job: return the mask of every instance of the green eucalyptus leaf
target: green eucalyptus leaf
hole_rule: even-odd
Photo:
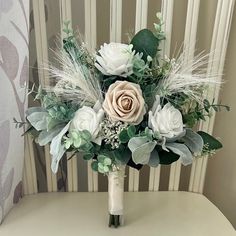
[[[78,136],[76,140],[75,138],[73,141],[73,144],[75,148],[80,148],[81,144],[82,146],[82,141],[81,137]]]
[[[100,154],[100,156],[99,154],[97,158],[100,163],[103,163],[104,161],[107,157],[107,156]]]
[[[104,166],[103,169],[104,173],[108,173],[110,169],[108,166]]]
[[[65,148],[68,149],[70,148],[73,143],[73,140],[68,138],[65,142]]]
[[[83,130],[81,133],[81,137],[87,141],[91,141],[92,137],[91,133],[87,130]]]
[[[207,145],[209,150],[215,150],[219,149],[223,147],[222,143],[212,136],[207,133],[206,133],[202,131],[198,131],[197,133],[202,137],[204,144],[205,145]]]
[[[85,152],[89,152],[93,147],[93,144],[90,142],[85,142],[85,144],[82,140],[82,145],[80,147],[81,150]]]
[[[110,166],[112,164],[112,160],[110,158],[106,157],[103,162],[104,165],[106,166]]]
[[[128,127],[127,132],[127,133],[129,137],[130,138],[134,137],[136,133],[136,129],[134,125],[132,125]]]
[[[121,143],[127,143],[129,140],[130,139],[126,129],[123,129],[119,134],[119,139]]]
[[[91,164],[91,166],[92,170],[97,171],[98,171],[98,161],[93,161]]]
[[[147,127],[145,129],[145,134],[148,139],[148,140],[152,141],[153,137],[153,131]]]
[[[83,155],[83,159],[86,160],[90,160],[94,157],[94,153],[86,153]]]
[[[102,163],[98,162],[98,168],[103,169],[103,167],[104,167]]]
[[[154,58],[157,52],[158,44],[159,41],[158,40],[151,31],[147,29],[143,29],[136,34],[131,41],[131,43],[129,43],[133,45],[133,50],[135,50],[137,54],[138,53],[142,53],[143,55],[142,57],[144,61],[147,61],[147,57],[149,56],[153,58]]]

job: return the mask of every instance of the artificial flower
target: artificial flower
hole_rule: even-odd
[[[117,81],[110,86],[106,94],[104,104],[103,102],[103,107],[108,116],[114,121],[122,121],[126,123],[133,124],[135,125],[140,123],[143,119],[145,112],[145,103],[140,86],[137,84],[126,81]]]
[[[70,129],[72,130],[76,130],[81,131],[85,130],[89,131],[92,137],[92,141],[98,144],[99,145],[101,145],[101,137],[99,137],[100,124],[103,119],[104,115],[104,112],[102,108],[100,107],[99,109],[95,104],[95,107],[93,108],[86,106],[84,106],[76,111],[74,118],[72,120]]]
[[[105,75],[115,75],[123,77],[127,77],[133,73],[133,63],[134,51],[132,51],[132,45],[117,43],[111,42],[113,43],[108,44],[104,43],[105,44],[101,47],[99,51],[99,55],[96,55],[96,61],[95,65],[97,69],[103,73]]]
[[[172,138],[179,135],[183,132],[183,126],[184,128],[181,112],[169,103],[166,103],[163,108],[162,108],[160,104],[160,99],[158,95],[151,111],[149,111],[148,124],[148,125],[153,131],[158,133],[162,136],[168,138]]]

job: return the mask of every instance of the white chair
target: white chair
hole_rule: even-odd
[[[161,167],[155,169],[151,168],[149,172],[149,181],[148,192],[139,192],[139,173],[135,170],[129,168],[128,188],[129,192],[125,192],[125,225],[117,229],[108,228],[107,193],[98,192],[98,176],[90,170],[89,163],[87,168],[88,178],[88,192],[78,192],[78,181],[77,158],[72,158],[67,164],[67,179],[68,193],[57,192],[57,177],[50,172],[50,159],[48,147],[45,147],[47,183],[48,193],[38,193],[34,155],[32,147],[32,140],[27,136],[24,175],[23,181],[25,196],[6,218],[0,228],[0,236],[47,235],[51,236],[78,235],[142,235],[195,236],[230,236],[236,235],[234,228],[222,213],[206,197],[202,195],[207,162],[207,158],[200,158],[195,161],[191,168],[188,191],[179,191],[181,167],[180,161],[172,164],[170,168],[168,191],[159,191]],[[219,56],[224,59],[234,0],[218,0],[216,16],[212,39],[212,51],[216,48],[221,49],[220,54],[212,53],[213,60]],[[47,45],[44,6],[43,1],[33,0],[34,18],[36,33],[36,41],[38,62],[47,61]],[[195,41],[197,28],[199,6],[200,0],[189,0],[188,3],[184,45],[189,45]],[[96,0],[85,0],[85,35],[92,51],[96,46],[96,17],[94,17],[96,6]],[[111,30],[110,39],[117,42],[121,40],[121,22],[122,0],[111,0]],[[174,0],[162,0],[162,12],[165,23],[165,30],[167,34],[167,40],[163,48],[163,53],[169,55]],[[136,32],[147,25],[148,0],[136,0],[136,21],[135,28]],[[60,0],[61,20],[71,19],[70,0],[65,1]],[[201,124],[199,128],[212,133],[214,118]],[[218,74],[222,74],[224,60],[219,64],[209,64],[209,70],[214,70]],[[46,72],[41,72],[40,77],[41,83],[45,85]],[[208,97],[218,97],[218,91],[213,91]]]

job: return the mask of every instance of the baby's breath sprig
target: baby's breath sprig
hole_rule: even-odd
[[[105,118],[103,122],[101,124],[102,135],[106,144],[110,144],[112,149],[118,149],[121,143],[119,139],[119,135],[122,130],[128,126],[128,124],[120,121],[111,121],[110,119],[106,118]]]

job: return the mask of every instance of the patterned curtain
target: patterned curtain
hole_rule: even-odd
[[[27,97],[28,71],[29,69],[28,64],[29,60],[28,49],[29,43],[28,39],[29,27],[29,0],[0,0],[0,224],[4,216],[5,216],[15,203],[17,203],[22,195],[22,172],[24,160],[24,138],[21,136],[24,131],[23,126],[19,125],[17,129],[14,121],[24,122],[24,112],[27,105]]]

